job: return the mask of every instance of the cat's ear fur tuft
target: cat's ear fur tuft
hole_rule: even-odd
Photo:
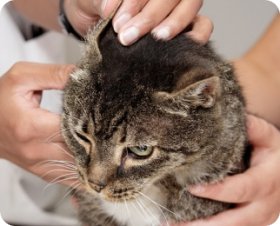
[[[199,81],[186,87],[184,87],[177,91],[172,93],[164,92],[158,92],[154,94],[154,98],[156,102],[160,107],[160,108],[169,113],[176,114],[184,116],[187,116],[188,109],[192,107],[197,107],[210,108],[214,106],[216,101],[219,96],[221,91],[220,82],[220,78],[216,76],[212,76],[212,77]]]
[[[91,31],[90,30],[86,37],[86,44],[87,42],[85,58],[86,59],[90,60],[90,62],[88,64],[92,66],[97,66],[102,60],[102,55],[100,51],[99,45],[100,37],[102,33],[105,29],[110,23],[115,14],[119,8],[123,1],[124,0],[119,0],[116,8],[107,19],[103,20],[100,20]]]

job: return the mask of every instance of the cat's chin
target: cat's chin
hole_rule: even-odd
[[[126,203],[124,202],[135,200],[136,198],[135,196],[131,196],[131,197],[126,196],[121,198],[117,198],[112,196],[101,196],[103,200],[106,200],[107,202],[116,203]]]
[[[133,191],[128,192],[126,193],[120,194],[116,194],[109,191],[110,192],[106,192],[105,189],[100,195],[102,198],[103,199],[110,202],[118,203],[122,203],[136,199],[138,196],[137,192]]]

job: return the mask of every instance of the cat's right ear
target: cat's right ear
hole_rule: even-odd
[[[193,107],[211,108],[215,105],[216,101],[220,95],[221,91],[220,82],[220,78],[216,76],[212,76],[212,77],[204,79],[193,84],[183,87],[179,90],[175,92],[170,93],[166,92],[158,92],[153,95],[155,101],[160,108],[165,111],[171,114],[175,114],[183,116],[187,116],[189,109]]]

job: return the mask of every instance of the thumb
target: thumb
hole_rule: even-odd
[[[101,7],[102,16],[103,18],[107,18],[112,14],[116,12],[123,1],[121,0],[102,0]]]
[[[57,89],[63,89],[65,86],[69,78],[71,72],[75,69],[75,65],[66,65],[48,64],[44,64],[25,62],[21,62],[23,63],[18,63],[14,65],[13,70],[13,74],[19,76],[16,76],[16,80],[17,80],[19,84],[24,85],[24,87],[30,90],[34,90]]]
[[[247,129],[250,142],[255,146],[264,147],[272,147],[279,148],[280,144],[280,134],[278,130],[271,124],[267,122],[263,119],[256,117],[252,115],[248,115],[247,118]]]

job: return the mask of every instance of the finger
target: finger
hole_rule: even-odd
[[[32,169],[36,174],[43,178],[43,179],[52,183],[57,183],[64,184],[70,186],[76,186],[79,182],[78,177],[79,179],[77,168],[74,162],[74,158],[70,151],[66,147],[64,143],[52,143],[48,144],[45,144],[45,148],[42,149],[46,150],[41,157],[44,157],[44,160],[40,162],[34,167]]]
[[[206,44],[208,41],[213,31],[213,26],[214,28],[212,21],[207,17],[201,16],[197,16],[193,22],[193,27],[191,31],[187,33],[187,35],[202,44]]]
[[[166,19],[159,24],[152,32],[156,38],[160,39],[167,40],[171,39],[184,30],[187,26],[187,25],[191,23],[197,14],[202,5],[202,1],[200,0],[190,0],[186,1],[181,1],[177,6]]]
[[[266,170],[261,170],[257,168],[252,168],[244,173],[233,176],[228,177],[222,182],[214,184],[193,186],[188,189],[194,195],[215,200],[232,203],[242,203],[254,200],[261,196],[268,193],[271,190],[270,186],[260,189],[259,188],[266,184],[267,173]]]
[[[73,157],[71,157],[67,150],[64,149],[62,144],[51,143],[53,144],[48,144],[44,147],[41,148],[45,151],[41,157],[43,157],[41,161],[37,162],[37,164],[34,164],[28,169],[32,172],[39,176],[43,179],[52,183],[60,183],[69,185],[73,183],[78,180],[78,173],[76,165],[75,165]]]
[[[12,79],[13,79],[20,84],[24,84],[26,89],[33,90],[58,89],[63,89],[68,80],[70,73],[75,69],[75,65],[66,65],[44,64],[24,62],[21,62],[14,65],[10,71],[12,75]]]
[[[120,7],[120,4],[122,4],[122,0],[103,0],[101,6],[101,15],[103,19],[107,18],[113,13],[117,10],[119,10],[116,8]]]
[[[265,147],[275,148],[279,148],[280,144],[280,136],[279,132],[275,127],[264,120],[260,118],[258,118],[252,115],[248,115],[247,118],[247,127],[249,139],[252,143],[254,146]]]
[[[34,134],[34,138],[38,138],[39,139],[43,142],[49,143],[52,142],[62,142],[65,140],[62,138],[61,131],[61,116],[58,114],[41,109],[36,110],[38,111],[30,112],[29,117],[34,118],[29,125],[24,125],[26,129],[30,131],[30,133]]]
[[[162,0],[150,0],[145,6],[140,13],[139,13],[120,29],[119,35],[119,39],[122,44],[125,45],[129,45],[133,43],[148,32],[150,31],[156,26],[171,12],[174,7],[178,4],[179,0],[166,1],[165,4],[162,4]],[[161,7],[160,11],[158,8]]]
[[[65,161],[69,163],[74,164],[74,157],[70,150],[67,147],[65,143],[61,142],[51,142],[47,143],[39,143],[39,145],[41,145],[40,155],[41,161],[49,160],[54,161],[52,160],[59,161]]]
[[[246,205],[241,207],[226,211],[214,216],[204,220],[199,220],[188,223],[182,224],[179,225],[181,226],[231,226],[244,225],[248,226],[265,225],[263,218],[264,217],[260,212],[260,207],[256,205],[252,204],[250,205]]]
[[[149,0],[126,0],[128,1],[123,1],[123,2],[120,8],[117,12],[113,19],[113,26],[115,31],[118,32],[119,32],[122,27],[130,20],[141,11],[148,1]]]

